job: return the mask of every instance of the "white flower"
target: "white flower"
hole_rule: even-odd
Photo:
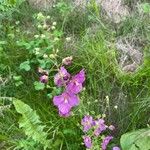
[[[118,109],[118,106],[116,105],[113,107],[116,109]]]
[[[44,53],[43,58],[48,58],[48,56],[49,55],[45,54]]]
[[[43,34],[41,34],[41,38],[44,39],[46,36]]]
[[[67,42],[71,41],[71,37],[67,37],[66,40]]]
[[[34,35],[35,38],[39,38],[39,35]]]
[[[53,22],[53,24],[51,25],[56,26],[57,24],[57,22]]]
[[[54,30],[57,28],[54,26],[52,26],[51,29]]]
[[[50,19],[50,16],[45,17],[48,19]]]

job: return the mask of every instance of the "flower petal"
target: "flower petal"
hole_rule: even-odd
[[[59,106],[62,102],[63,104],[64,97],[63,99],[62,95],[58,95],[60,96],[54,96],[53,101],[54,105],[57,106]]]
[[[71,109],[70,105],[68,104],[60,104],[58,107],[60,113],[64,115],[69,113]]]

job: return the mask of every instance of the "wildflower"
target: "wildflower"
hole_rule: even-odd
[[[54,26],[52,26],[51,29],[54,30],[57,28]]]
[[[116,105],[113,107],[116,109],[118,109],[118,106]]]
[[[95,121],[95,129],[94,134],[97,136],[99,136],[101,133],[102,132],[106,130],[107,126],[105,125],[105,121],[103,119],[99,119]]]
[[[91,137],[87,136],[85,136],[83,137],[85,146],[89,149],[92,147],[92,142]]]
[[[82,89],[83,88],[82,85],[85,80],[85,74],[84,70],[81,70],[78,74],[73,77],[72,78],[70,82],[69,82],[67,86],[67,90],[74,93],[74,94],[78,94]]]
[[[40,11],[37,15],[37,19],[41,21],[44,20],[45,17],[44,16]]]
[[[66,40],[68,42],[72,41],[71,40],[71,37],[67,37]]]
[[[74,94],[66,92],[62,93],[62,94],[58,96],[54,96],[53,101],[54,105],[58,107],[60,116],[68,116],[70,115],[70,111],[72,107],[77,106],[79,104],[79,100],[77,96]]]
[[[48,58],[48,56],[49,55],[45,54],[44,53],[43,58]]]
[[[83,131],[86,132],[90,129],[91,129],[92,125],[93,127],[93,121],[94,123],[93,118],[93,117],[88,115],[86,116],[84,116],[84,117],[81,122],[81,123],[83,126]]]
[[[120,150],[120,148],[116,146],[115,147],[114,146],[112,150]]]
[[[113,138],[112,136],[108,136],[104,138],[102,142],[102,146],[101,144],[102,148],[102,150],[106,150],[108,143],[109,145],[110,140],[114,139]]]
[[[57,74],[54,76],[54,81],[57,86],[60,87],[64,85],[69,81],[70,75],[64,67],[61,67]]]
[[[39,38],[39,35],[34,35],[35,38]]]
[[[57,22],[53,22],[53,24],[51,25],[56,26],[57,24]]]
[[[44,39],[46,36],[43,34],[41,34],[41,38]]]
[[[69,57],[67,57],[62,60],[62,64],[67,65],[71,65],[73,57],[71,56]]]
[[[46,75],[44,75],[40,77],[40,81],[43,83],[47,83],[48,81],[48,76]]]
[[[47,16],[46,19],[50,19],[50,16]]]

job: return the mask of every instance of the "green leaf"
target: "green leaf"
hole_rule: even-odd
[[[43,90],[45,88],[45,84],[40,82],[35,81],[34,84],[36,90]]]
[[[23,70],[28,71],[32,68],[30,66],[30,62],[28,61],[26,61],[20,64],[20,69]]]
[[[15,81],[19,81],[23,78],[20,76],[13,76],[13,78]]]
[[[35,110],[34,112],[34,110],[30,108],[30,106],[19,100],[13,100],[13,103],[15,107],[16,111],[22,115],[19,121],[19,126],[24,132],[27,136],[29,138],[33,139],[37,144],[39,143],[43,145],[43,147],[49,147],[50,149],[51,145],[50,147],[51,141],[49,140],[47,140],[47,136],[48,136],[46,132],[44,130],[45,126],[43,125],[42,124],[42,123],[39,116],[37,114]]]
[[[120,141],[122,149],[123,150],[150,150],[150,128],[146,129],[143,129],[128,133],[127,133],[123,135],[122,136]]]

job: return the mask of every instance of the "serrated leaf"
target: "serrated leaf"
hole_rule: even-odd
[[[19,100],[13,100],[13,103],[17,112],[21,114],[22,116],[19,121],[19,127],[22,128],[25,133],[28,137],[29,138],[33,139],[34,141],[43,145],[43,147],[49,147],[50,149],[50,142],[51,141],[47,140],[47,134],[44,130],[45,127],[40,120],[40,118],[37,114],[36,111],[32,110],[30,107],[30,106]]]
[[[20,64],[20,69],[23,70],[28,71],[32,68],[30,66],[30,62],[28,61],[26,61]]]
[[[120,141],[122,149],[123,150],[149,150],[150,148],[150,130],[149,128],[147,129],[143,129],[128,133],[127,133],[123,135],[122,136]]]

